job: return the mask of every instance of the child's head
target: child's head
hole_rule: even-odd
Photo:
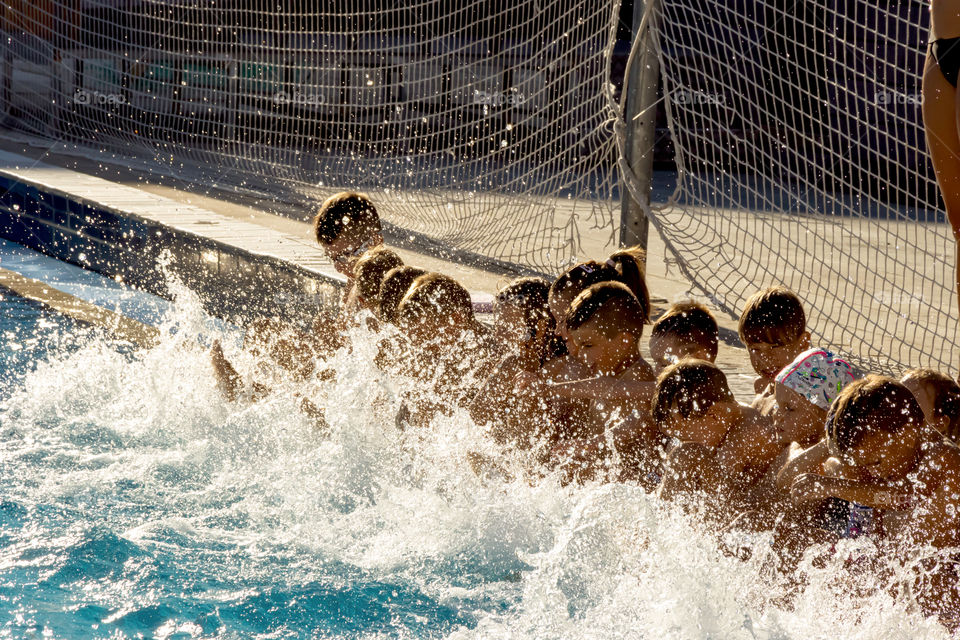
[[[568,334],[578,356],[596,373],[602,375],[616,374],[636,359],[638,353],[638,341],[642,337],[643,325],[649,315],[648,311],[626,286],[618,282],[602,282],[586,288],[573,302],[564,321]]]
[[[960,442],[960,385],[946,374],[930,369],[912,369],[905,372],[900,381],[916,398],[923,412],[927,424],[955,442]]]
[[[362,305],[372,311],[378,308],[381,285],[384,277],[390,270],[403,266],[402,259],[394,252],[381,246],[366,253],[358,260],[354,268],[355,284]]]
[[[373,204],[367,196],[354,192],[342,192],[332,196],[323,202],[313,220],[313,230],[315,239],[324,250],[338,271],[349,277],[353,277],[353,269],[357,261],[366,251],[383,243],[379,216]]]
[[[777,375],[775,389],[777,408],[775,416],[775,425],[783,442],[796,442],[803,446],[812,446],[822,437],[824,424],[831,404],[845,387],[856,379],[853,368],[845,361],[822,349],[811,349],[802,353]]]
[[[397,312],[401,301],[417,278],[427,274],[426,270],[410,266],[401,266],[390,270],[386,273],[381,281],[377,314],[380,319],[387,322],[395,323],[397,319]]]
[[[421,346],[432,345],[436,347],[448,347],[463,335],[463,332],[475,328],[475,320],[471,297],[464,287],[450,277],[437,273],[429,273],[416,278],[400,302],[397,313],[397,323],[415,345]]]
[[[684,358],[688,357],[715,362],[718,353],[719,333],[717,322],[713,315],[704,305],[691,301],[685,301],[673,305],[654,323],[649,343],[651,357],[660,370]]]
[[[921,440],[921,427],[925,420],[920,405],[908,389],[897,381],[885,376],[869,375],[848,385],[834,401],[826,421],[826,438],[830,453],[846,464],[855,466],[876,479],[901,479],[913,466]]]
[[[802,352],[810,347],[810,334],[806,330],[806,319],[802,304],[796,294],[783,287],[772,287],[756,293],[748,299],[739,322],[739,335],[748,350],[753,368],[762,377],[772,379]]]
[[[619,274],[615,268],[607,264],[594,261],[590,261],[577,264],[563,272],[550,286],[548,297],[548,305],[557,325],[557,331],[570,345],[564,322],[572,302],[579,294],[592,285],[597,283],[618,280]]]
[[[494,303],[494,334],[495,342],[510,351],[516,352],[528,348],[536,342],[537,337],[552,332],[555,325],[547,304],[549,288],[548,282],[542,278],[524,277],[514,280],[501,289],[496,295]]]
[[[607,259],[607,264],[615,269],[618,274],[618,280],[627,286],[636,297],[648,314],[651,307],[649,290],[646,281],[646,251],[638,246],[617,250]],[[647,316],[645,323],[650,321]]]
[[[694,359],[685,359],[669,366],[659,375],[652,404],[652,416],[658,428],[665,434],[685,442],[693,442],[711,447],[717,446],[737,419],[742,418],[742,413],[730,389],[725,374],[711,362]]]

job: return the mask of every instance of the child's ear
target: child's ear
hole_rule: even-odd
[[[929,424],[941,434],[949,438],[950,419],[946,416],[940,416],[929,421]]]
[[[536,331],[538,336],[543,335],[547,332],[547,329],[549,325],[549,320],[546,318],[541,318],[536,324]]]
[[[618,335],[618,340],[625,344],[629,345],[638,342],[638,340],[633,333],[622,331]]]
[[[809,331],[805,331],[801,337],[801,343],[802,351],[806,351],[810,348],[811,340],[811,334]]]
[[[713,361],[710,354],[706,348],[698,347],[690,352],[690,357],[692,357],[706,361]]]

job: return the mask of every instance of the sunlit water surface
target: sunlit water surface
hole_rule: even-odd
[[[753,539],[753,559],[744,563],[721,553],[714,537],[703,534],[692,520],[660,504],[634,486],[611,484],[563,488],[553,475],[532,482],[515,459],[506,460],[507,477],[478,477],[466,461],[470,451],[494,451],[485,433],[462,414],[440,420],[426,431],[401,432],[394,426],[400,388],[371,365],[377,339],[358,333],[355,349],[330,359],[337,373],[334,382],[280,383],[273,395],[255,405],[229,404],[217,394],[203,343],[220,336],[242,370],[251,363],[237,351],[237,337],[213,328],[186,291],[166,321],[163,344],[149,351],[133,351],[12,297],[3,299],[0,414],[0,638],[652,638],[945,638],[944,630],[878,588],[854,596],[853,584],[871,583],[839,561],[805,571],[804,586],[789,606],[782,603],[785,581],[770,568],[767,539]],[[329,432],[321,431],[297,409],[296,389],[326,408]]]

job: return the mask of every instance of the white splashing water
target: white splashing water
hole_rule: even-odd
[[[852,552],[844,547],[824,567],[807,566],[807,584],[788,606],[782,603],[786,581],[771,571],[763,535],[756,539],[752,561],[743,562],[725,555],[695,521],[632,486],[614,484],[561,487],[554,476],[530,483],[512,457],[503,462],[516,480],[478,478],[466,460],[470,451],[493,451],[489,438],[462,413],[437,420],[429,430],[399,432],[395,425],[397,386],[371,364],[377,338],[358,333],[353,351],[342,351],[328,362],[338,374],[333,382],[281,383],[269,397],[254,405],[229,404],[218,395],[206,351],[197,345],[197,336],[212,332],[193,295],[179,290],[177,307],[163,334],[170,336],[152,350],[124,356],[97,339],[69,354],[51,354],[0,407],[4,502],[18,505],[3,522],[0,573],[7,598],[0,600],[2,637],[16,637],[25,629],[60,637],[236,637],[683,638],[943,638],[947,632],[883,589],[855,595],[856,569],[839,560]],[[326,408],[329,433],[320,432],[297,408],[296,389]],[[228,347],[242,368],[250,362]],[[237,336],[220,334],[228,346]]]

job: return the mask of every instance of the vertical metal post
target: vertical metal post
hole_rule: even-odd
[[[624,114],[627,132],[626,146],[627,162],[632,169],[644,197],[642,202],[637,202],[626,188],[621,177],[621,210],[620,245],[624,247],[638,245],[646,249],[648,240],[649,224],[646,214],[650,204],[656,123],[656,105],[659,80],[659,65],[653,42],[653,35],[659,10],[658,0],[634,0],[633,13],[633,36],[631,46],[640,48],[633,53],[625,88],[627,92],[626,108]],[[641,30],[645,11],[650,11],[645,28]]]

